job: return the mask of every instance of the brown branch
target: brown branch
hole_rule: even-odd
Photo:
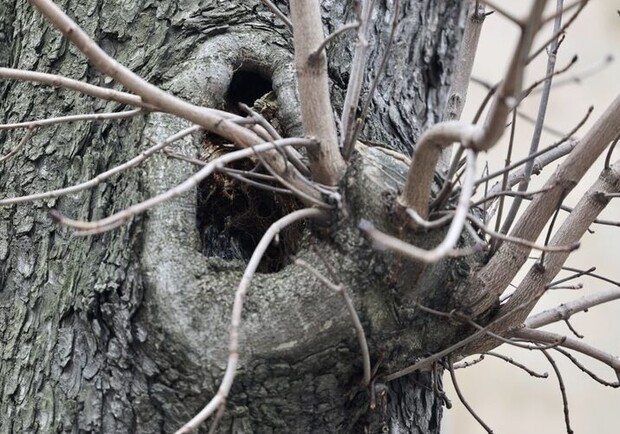
[[[124,163],[98,175],[88,181],[68,187],[50,191],[37,193],[30,195],[0,200],[0,206],[6,206],[14,204],[22,203],[51,198],[54,198],[78,192],[98,185],[114,175],[137,166],[149,158],[156,152],[168,145],[183,138],[188,135],[201,130],[202,128],[198,126],[193,126],[177,133],[171,136],[159,143],[144,151],[132,159]]]
[[[320,144],[318,149],[309,150],[310,167],[315,180],[326,185],[336,185],[343,175],[346,165],[339,151],[335,121],[330,99],[327,72],[327,57],[323,49],[319,54],[313,55],[314,51],[322,44],[324,39],[319,0],[292,0],[290,4],[291,18],[293,24],[294,34],[295,61],[301,107],[302,123],[305,134],[318,140]]]
[[[455,390],[459,399],[468,411],[476,420],[483,428],[488,434],[493,434],[493,431],[482,419],[473,409],[466,400],[463,395],[458,384],[452,363],[448,360],[448,366],[451,379]]]
[[[74,22],[59,8],[50,0],[29,0],[47,19],[51,23],[58,29],[101,71],[114,79],[139,96],[141,101],[168,113],[173,114],[203,127],[207,130],[231,141],[243,147],[253,146],[263,142],[257,134],[232,121],[230,115],[214,109],[197,106],[174,96],[149,83],[118,62],[106,53]],[[293,175],[297,172],[287,171],[287,163],[278,152],[269,152],[267,157],[270,163],[279,173]],[[315,194],[296,178],[289,181],[296,184],[297,188],[304,190],[311,195]]]
[[[544,186],[548,191],[536,196],[525,211],[510,235],[514,237],[534,241],[544,228],[548,220],[552,217],[561,201],[572,189],[607,146],[620,132],[620,95],[603,114],[570,154]],[[496,303],[499,296],[507,286],[527,259],[529,249],[520,246],[507,244],[502,246],[484,267],[472,277],[472,286],[479,288],[466,304],[471,304],[475,316],[484,312]],[[569,219],[574,227],[563,233],[574,234],[563,239],[558,243],[564,245],[577,241],[603,208],[597,191],[615,191],[620,169],[620,164],[602,174],[602,178],[585,197],[593,208],[589,211],[581,206],[583,213],[571,213]],[[553,255],[554,260],[559,260],[566,255]],[[517,304],[521,304],[525,299],[520,296]]]
[[[555,308],[547,310],[527,318],[524,323],[525,327],[536,329],[561,320],[566,320],[576,313],[586,311],[595,306],[615,300],[620,299],[620,288],[611,288],[596,292],[567,303],[562,304]]]
[[[415,149],[413,159],[403,193],[398,200],[401,205],[412,208],[425,219],[428,214],[428,204],[433,176],[442,149],[455,142],[460,142],[464,147],[473,149],[477,151],[484,151],[496,144],[503,134],[505,121],[509,113],[514,107],[522,85],[523,71],[525,64],[524,60],[527,56],[533,38],[539,28],[541,15],[545,4],[545,0],[536,0],[534,3],[505,77],[499,89],[494,98],[492,106],[482,127],[477,127],[464,122],[448,121],[437,124],[426,131],[420,139]]]
[[[312,140],[295,138],[290,138],[270,143],[258,145],[251,148],[242,149],[225,154],[218,158],[210,162],[204,167],[179,185],[160,194],[116,213],[106,218],[96,221],[89,222],[74,220],[65,217],[56,212],[52,212],[52,217],[60,223],[81,230],[75,235],[82,235],[101,232],[117,226],[129,220],[135,216],[153,207],[182,194],[192,189],[219,167],[234,161],[252,156],[259,152],[263,152],[273,149],[278,146],[299,145],[303,145],[307,146],[317,143]]]
[[[467,170],[459,202],[449,229],[444,239],[438,246],[431,250],[426,250],[412,245],[403,241],[398,238],[383,233],[374,228],[371,223],[364,220],[360,222],[359,228],[366,233],[378,247],[393,250],[425,263],[433,263],[447,256],[470,254],[478,249],[466,249],[462,251],[454,250],[465,224],[469,208],[475,174],[476,153],[471,150],[467,150]]]
[[[561,373],[555,361],[545,348],[540,350],[547,359],[552,367],[558,381],[562,399],[563,404],[564,416],[567,434],[572,434],[574,433],[570,425],[569,409],[565,386]]]
[[[590,345],[581,340],[546,331],[528,328],[521,328],[513,331],[512,335],[517,338],[523,339],[532,342],[536,342],[545,344],[556,343],[561,347],[567,348],[579,352],[603,363],[611,367],[615,372],[620,381],[620,358]]]

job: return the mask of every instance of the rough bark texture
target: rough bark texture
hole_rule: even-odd
[[[158,156],[142,166],[92,190],[58,199],[0,209],[0,433],[101,432],[172,432],[202,407],[216,390],[225,366],[231,303],[248,252],[230,254],[240,228],[217,227],[224,242],[218,255],[203,257],[196,193],[185,195],[110,233],[80,239],[53,223],[46,212],[52,207],[73,218],[98,219],[176,184],[196,170],[188,164]],[[440,374],[427,372],[378,386],[377,408],[370,412],[368,393],[359,387],[361,368],[359,350],[343,303],[304,271],[287,264],[277,272],[255,276],[244,312],[241,363],[220,432],[357,432],[438,433],[441,416]],[[279,121],[290,134],[300,133],[290,32],[257,1],[124,2],[116,0],[58,2],[108,53],[155,84],[189,100],[223,108],[231,104],[228,86],[237,70],[249,70],[270,81],[280,104]],[[296,254],[324,270],[320,257],[328,258],[350,290],[369,337],[373,364],[379,364],[379,372],[391,372],[447,345],[465,331],[415,310],[408,303],[413,299],[442,310],[450,308],[450,289],[465,276],[473,263],[453,260],[424,270],[395,255],[375,252],[355,227],[361,217],[372,220],[378,228],[396,233],[403,225],[389,207],[403,183],[406,166],[378,148],[361,148],[341,188],[349,215],[337,215],[326,228],[308,224],[297,228]],[[367,140],[410,153],[421,130],[442,118],[466,4],[446,1],[402,1],[401,21],[385,78],[380,83],[364,133]],[[168,115],[151,115],[118,122],[68,124],[40,130],[18,156],[0,166],[1,195],[7,198],[81,182],[136,155],[150,143],[186,126]],[[0,0],[0,65],[55,73],[105,86],[113,86],[24,1]],[[101,102],[71,92],[28,83],[0,82],[0,122],[16,122],[55,115],[124,109],[119,104]],[[351,37],[343,37],[328,49],[334,106],[340,108],[352,53]],[[389,27],[391,4],[377,2],[373,25],[370,77],[376,73]],[[353,17],[349,1],[323,1],[326,30],[331,31]],[[24,131],[0,132],[0,151],[4,154],[18,142]],[[174,149],[187,154],[199,154],[202,138],[194,137],[177,144]],[[432,247],[441,237],[440,231],[420,236],[416,243]]]

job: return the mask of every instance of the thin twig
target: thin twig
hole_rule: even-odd
[[[573,274],[567,277],[560,279],[557,280],[546,285],[547,289],[552,287],[566,282],[580,277],[585,274],[589,273],[597,269],[595,268],[597,267],[593,267],[588,270],[580,271]]]
[[[204,179],[211,175],[220,165],[223,166],[233,161],[249,157],[258,153],[267,151],[279,146],[299,145],[306,146],[315,144],[316,142],[310,139],[288,138],[279,141],[257,145],[253,147],[239,150],[225,154],[210,162],[204,167],[179,185],[149,199],[127,208],[101,220],[88,222],[69,219],[56,212],[52,213],[52,217],[60,223],[80,230],[97,231],[105,229],[109,225],[118,223],[120,221],[127,221],[133,217],[157,205],[180,195],[190,190],[196,186]]]
[[[587,368],[582,364],[569,352],[557,346],[554,350],[555,350],[562,354],[569,359],[572,363],[589,376],[594,380],[602,385],[614,388],[620,388],[620,378],[614,382],[610,382],[603,379],[598,376],[593,372]]]
[[[506,319],[509,314],[503,314],[469,336],[454,344],[449,347],[421,360],[418,361],[414,364],[385,376],[384,380],[387,382],[392,381],[401,377],[426,368],[438,360],[453,353],[458,350],[476,341],[486,334],[489,330],[497,324]],[[527,306],[524,304],[516,309],[517,310],[523,309]],[[475,354],[476,353],[465,353],[464,356]],[[553,343],[557,346],[557,341]]]
[[[535,154],[538,150],[547,109],[547,107],[551,92],[551,88],[559,44],[559,37],[552,39],[548,51],[548,56],[546,74],[543,90],[540,100],[535,127],[531,140],[530,147],[528,155]],[[522,198],[516,197],[511,206],[500,230],[501,233],[507,234],[516,218],[522,202]],[[533,160],[529,160],[525,166],[524,179],[519,183],[518,190],[522,192],[527,190],[532,172],[533,168]],[[555,17],[554,26],[554,32],[558,32],[562,25],[561,20],[563,15],[559,14]],[[557,0],[556,11],[560,12],[563,8],[563,0]]]
[[[581,273],[590,277],[598,279],[614,285],[620,287],[620,282],[595,273],[593,271],[597,269],[595,267],[594,270],[585,270],[585,271],[574,268],[573,267],[563,266],[562,269],[564,270]]]
[[[142,108],[151,111],[159,111],[159,108],[143,102],[140,96],[90,84],[58,75],[39,72],[8,68],[0,68],[0,78],[42,83],[54,87],[60,87],[77,91],[83,94],[106,100],[115,101],[121,104],[129,105]]]
[[[464,397],[457,382],[456,377],[452,363],[448,360],[448,367],[451,379],[456,393],[459,399],[468,411],[476,420],[483,428],[488,434],[493,434],[493,431],[472,408]]]
[[[18,153],[21,148],[26,144],[35,133],[36,129],[30,126],[18,144],[13,148],[5,155],[0,158],[0,163],[8,160]]]
[[[611,367],[615,372],[620,380],[620,358],[592,346],[581,340],[546,331],[525,327],[513,331],[513,336],[532,342],[547,344],[548,343],[555,343],[562,347],[574,350],[601,362]]]
[[[209,434],[216,434],[219,424],[224,414],[226,406],[226,401],[225,401],[220,404],[220,405],[215,416],[214,421],[213,421],[209,430]]]
[[[552,36],[546,40],[543,44],[541,44],[540,48],[536,50],[531,54],[527,60],[526,64],[528,64],[541,53],[545,50],[545,49],[553,40],[557,39],[560,35],[564,34],[566,30],[579,15],[583,9],[587,4],[589,0],[583,0],[579,6],[577,10],[566,22],[561,28],[554,32]],[[557,16],[553,18],[557,21]]]
[[[10,124],[0,124],[0,130],[16,129],[21,128],[30,128],[50,126],[55,124],[73,122],[123,119],[135,116],[143,111],[141,108],[127,111],[106,113],[99,113],[75,115],[57,117]]]
[[[540,350],[547,359],[552,367],[558,380],[560,390],[562,398],[564,412],[564,416],[567,434],[572,434],[574,433],[570,425],[570,420],[568,402],[564,382],[560,371],[555,361],[545,348]]]
[[[126,170],[137,166],[146,160],[159,150],[172,143],[179,140],[188,135],[203,129],[199,126],[194,126],[183,130],[169,137],[163,141],[151,147],[125,163],[114,167],[110,170],[106,171],[87,181],[64,188],[43,192],[35,193],[30,195],[0,200],[0,206],[4,206],[63,196],[68,194],[72,194],[98,185],[114,175]]]
[[[377,246],[393,250],[425,263],[433,263],[447,256],[464,253],[472,253],[472,249],[467,249],[463,252],[456,252],[453,250],[459,239],[467,217],[476,169],[476,153],[472,150],[467,150],[467,169],[466,174],[458,204],[452,222],[444,239],[438,246],[431,250],[426,250],[412,245],[403,241],[398,238],[383,233],[375,229],[370,222],[364,220],[360,222],[358,227],[370,237]]]
[[[487,355],[492,356],[500,359],[508,363],[521,369],[533,377],[540,378],[548,378],[548,374],[549,373],[545,372],[541,374],[532,370],[526,366],[518,362],[511,358],[499,353],[490,351],[483,354]]]
[[[274,4],[269,0],[262,0],[263,4],[269,9],[279,18],[285,23],[288,28],[292,30],[293,29],[293,25],[292,23],[284,13],[278,9],[276,5]]]
[[[453,368],[456,370],[457,369],[462,369],[470,367],[475,365],[481,362],[485,359],[485,355],[481,354],[476,358],[472,360],[465,361],[453,364]]]
[[[350,23],[345,24],[327,36],[321,43],[309,56],[317,56],[336,38],[342,34],[350,30],[360,28],[360,22],[355,21]]]

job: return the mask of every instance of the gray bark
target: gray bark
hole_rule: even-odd
[[[66,197],[0,209],[0,433],[101,432],[172,432],[197,412],[216,391],[227,359],[228,325],[234,291],[259,232],[291,205],[271,196],[240,189],[234,191],[237,202],[227,203],[221,191],[207,186],[157,208],[112,232],[80,239],[51,221],[47,211],[53,208],[73,218],[99,219],[177,184],[196,170],[187,164],[157,156],[139,168],[123,174],[94,189]],[[360,218],[370,219],[378,228],[396,233],[403,224],[389,206],[404,181],[406,166],[379,148],[360,148],[341,188],[347,213],[334,216],[331,226],[301,225],[284,234],[286,249],[272,252],[279,269],[255,276],[244,311],[241,348],[241,365],[220,428],[221,432],[352,432],[437,433],[441,418],[441,369],[409,376],[388,384],[376,384],[377,407],[370,411],[368,390],[360,388],[361,366],[359,351],[343,302],[304,271],[290,264],[290,252],[325,270],[321,258],[327,258],[351,293],[369,338],[372,361],[380,373],[391,372],[449,344],[467,330],[413,310],[411,299],[445,311],[451,309],[450,290],[475,264],[476,258],[452,260],[424,269],[395,255],[374,251],[356,228]],[[133,2],[90,0],[57,2],[109,53],[151,82],[192,101],[226,109],[229,84],[238,69],[255,72],[271,82],[280,103],[279,121],[289,134],[300,133],[290,32],[258,2],[185,1]],[[409,154],[423,128],[441,119],[460,38],[465,4],[448,1],[403,1],[395,49],[374,99],[363,138]],[[138,154],[150,143],[186,126],[168,115],[151,115],[123,121],[62,125],[40,130],[18,156],[0,166],[1,195],[9,197],[58,188],[85,180]],[[55,73],[105,86],[113,86],[24,1],[0,0],[0,65]],[[17,82],[0,82],[0,122],[15,122],[65,114],[124,110],[118,103],[106,103],[65,90]],[[341,38],[328,50],[334,107],[340,111],[353,47],[351,35]],[[391,5],[378,1],[370,44],[369,77],[376,73],[389,28]],[[331,31],[353,17],[349,1],[324,1],[325,30]],[[4,154],[18,142],[24,131],[0,132],[0,151]],[[199,155],[203,138],[189,138],[174,147],[181,153]],[[442,236],[441,230],[416,236],[417,245],[433,246]],[[266,221],[255,225],[238,216],[249,210]],[[217,224],[214,215],[224,210],[231,215]],[[204,240],[220,243],[205,255]]]

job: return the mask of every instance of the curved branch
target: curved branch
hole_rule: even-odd
[[[364,221],[360,222],[359,227],[363,231],[377,244],[382,247],[393,250],[425,263],[433,263],[447,256],[451,256],[455,253],[460,253],[469,254],[473,253],[473,249],[467,249],[463,252],[455,252],[453,249],[459,239],[467,218],[476,171],[476,153],[472,150],[467,150],[467,168],[459,202],[453,218],[452,222],[444,239],[438,246],[431,250],[426,250],[412,245],[397,238],[381,232],[375,229],[370,222]]]
[[[196,186],[204,179],[211,175],[211,173],[220,167],[233,161],[249,157],[256,153],[268,151],[280,146],[295,145],[307,145],[317,144],[313,140],[294,138],[289,138],[274,142],[254,146],[254,147],[234,151],[217,158],[209,163],[182,183],[167,191],[116,213],[106,218],[96,221],[89,222],[74,220],[64,217],[57,212],[52,212],[52,217],[62,224],[85,231],[89,234],[100,232],[116,227],[137,215],[163,202],[178,196],[188,191]]]
[[[526,59],[530,49],[533,38],[539,29],[541,16],[546,0],[536,0],[533,5],[526,25],[523,30],[517,47],[504,79],[494,98],[493,102],[483,126],[477,127],[467,123],[450,121],[437,124],[429,129],[421,138],[416,147],[404,190],[398,200],[401,205],[412,208],[425,219],[428,215],[428,203],[430,196],[432,180],[439,158],[441,150],[454,142],[460,142],[462,146],[479,151],[486,151],[496,144],[503,134],[505,121],[508,115],[513,108],[522,86],[523,73]]]
[[[239,355],[239,334],[243,304],[248,289],[253,276],[265,252],[273,240],[282,229],[299,220],[310,218],[320,218],[324,216],[324,212],[315,208],[305,208],[291,213],[283,217],[272,224],[263,236],[255,249],[243,275],[236,292],[232,311],[231,320],[229,350],[229,357],[225,373],[217,393],[211,400],[199,413],[175,433],[178,434],[188,433],[194,430],[225,402],[231,388],[236,372]]]

